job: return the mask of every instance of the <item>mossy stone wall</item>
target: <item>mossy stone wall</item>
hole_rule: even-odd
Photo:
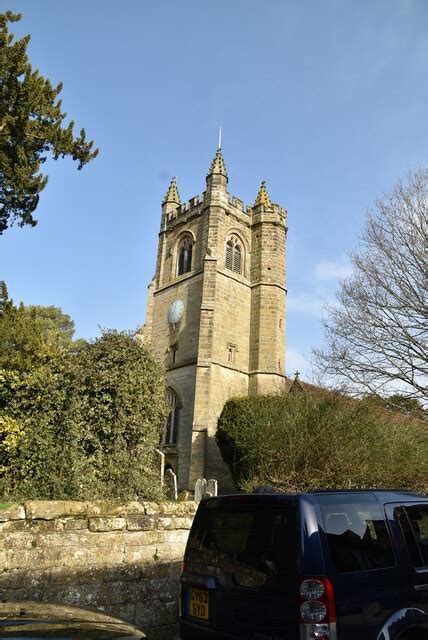
[[[119,503],[106,501],[88,502],[46,501],[30,501],[0,510],[0,599],[5,602],[36,601],[67,604],[102,611],[129,621],[158,638],[171,639],[177,637],[179,572],[186,542],[196,508],[193,502],[166,502],[162,503],[138,502]]]

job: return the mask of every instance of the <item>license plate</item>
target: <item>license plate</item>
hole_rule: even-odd
[[[196,589],[189,589],[189,615],[196,618],[207,620],[209,620],[209,596],[208,591]]]

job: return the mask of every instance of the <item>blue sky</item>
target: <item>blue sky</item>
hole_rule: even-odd
[[[100,148],[100,156],[79,173],[70,159],[45,163],[50,182],[40,198],[37,228],[13,228],[0,237],[0,279],[6,279],[12,298],[27,304],[58,305],[75,320],[77,337],[91,338],[99,335],[99,327],[133,329],[144,322],[147,285],[154,271],[161,202],[172,175],[176,175],[182,201],[204,191],[206,172],[215,153],[219,124],[223,129],[223,151],[229,175],[229,192],[252,205],[262,179],[266,180],[270,198],[288,209],[287,280],[288,293],[286,370],[289,375],[297,368],[307,377],[310,348],[323,342],[320,319],[323,301],[333,298],[339,279],[349,273],[347,253],[357,248],[366,209],[412,167],[425,162],[428,145],[428,1],[422,0],[219,0],[84,1],[80,0],[1,0],[1,8],[24,13],[22,21],[11,28],[17,36],[32,33],[29,53],[33,65],[54,82],[63,81],[63,108]]]

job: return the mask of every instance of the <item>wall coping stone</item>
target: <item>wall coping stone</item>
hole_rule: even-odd
[[[140,522],[146,526],[152,523],[150,519],[143,516],[152,517],[174,516],[178,518],[194,517],[198,504],[192,501],[187,502],[165,501],[160,503],[131,501],[127,502],[113,501],[92,501],[88,502],[59,500],[55,501],[41,501],[26,501],[21,504],[14,504],[5,509],[0,510],[0,522],[5,523],[12,521],[40,521],[59,520],[64,524],[68,522],[70,518],[82,521],[87,520],[95,526],[100,519],[110,519],[119,521],[129,516],[129,523],[135,526]],[[116,522],[121,528],[123,523]],[[137,516],[142,516],[141,521]]]
[[[5,522],[11,520],[21,520],[25,519],[26,515],[24,507],[21,505],[15,504],[5,509],[0,509],[0,522]]]
[[[87,511],[87,502],[67,501],[25,501],[24,506],[27,519],[41,519],[50,520],[67,516],[79,516],[86,515]]]

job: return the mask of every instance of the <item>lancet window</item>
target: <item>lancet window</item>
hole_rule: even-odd
[[[240,274],[243,272],[243,250],[242,245],[240,241],[236,236],[232,236],[226,241],[225,264],[225,268]]]
[[[185,236],[181,241],[178,248],[178,255],[177,274],[180,275],[191,271],[192,267],[193,240],[190,236]]]
[[[178,396],[174,389],[168,387],[166,394],[167,401],[170,407],[170,411],[166,421],[164,440],[164,445],[175,445],[177,442],[181,408],[181,404]]]

